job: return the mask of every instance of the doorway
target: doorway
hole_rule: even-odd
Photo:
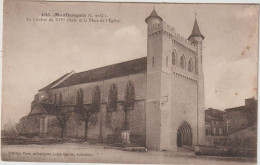
[[[178,127],[177,136],[177,147],[185,147],[183,146],[191,147],[192,145],[192,131],[191,127],[187,122],[183,122],[179,128]]]

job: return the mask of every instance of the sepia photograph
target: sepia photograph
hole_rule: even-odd
[[[100,2],[30,1],[6,0],[3,4],[3,41],[1,127],[1,161],[24,162],[102,163],[121,164],[232,164],[257,164],[258,71],[259,27],[259,4],[254,4],[152,3]]]

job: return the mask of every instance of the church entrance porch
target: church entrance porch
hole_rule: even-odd
[[[192,149],[192,131],[191,127],[187,122],[183,122],[179,128],[178,127],[177,136],[177,146],[178,148],[182,147],[183,148],[187,148]]]

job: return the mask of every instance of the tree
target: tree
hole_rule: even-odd
[[[128,130],[129,129],[128,118],[127,120],[128,116],[127,118],[128,113],[127,115],[128,108],[126,103],[124,103],[123,102],[122,107],[124,111],[124,127],[123,125],[124,128],[122,129]]]
[[[69,118],[71,115],[72,111],[70,110],[65,109],[63,110],[58,106],[56,105],[55,111],[54,113],[58,120],[61,128],[61,136],[60,134],[61,139],[63,139],[65,134],[66,127],[66,123]]]
[[[86,141],[88,138],[88,126],[90,117],[92,113],[93,112],[91,107],[85,108],[87,107],[83,107],[83,103],[81,106],[81,104],[77,104],[75,108],[75,112],[79,114],[81,114],[79,115],[83,118],[82,119],[85,123],[84,137]]]
[[[13,139],[17,137],[18,136],[18,132],[14,125],[11,121],[10,119],[9,122],[5,124],[4,125],[2,130],[1,131],[2,137],[7,138]]]
[[[88,137],[88,128],[89,120],[91,115],[94,111],[93,105],[92,105],[88,107],[84,107],[83,102],[84,98],[84,94],[82,89],[79,89],[77,93],[76,99],[75,112],[79,114],[80,114],[80,115],[82,119],[83,121],[84,119],[85,125],[85,130],[84,137],[86,141]]]

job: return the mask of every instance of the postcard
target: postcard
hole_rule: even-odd
[[[258,16],[259,8],[258,4],[199,4],[161,3],[91,2],[17,1],[5,0],[3,11],[3,70],[1,136],[1,156],[3,161],[38,162],[149,164],[255,164],[257,149],[257,125],[258,37]]]

